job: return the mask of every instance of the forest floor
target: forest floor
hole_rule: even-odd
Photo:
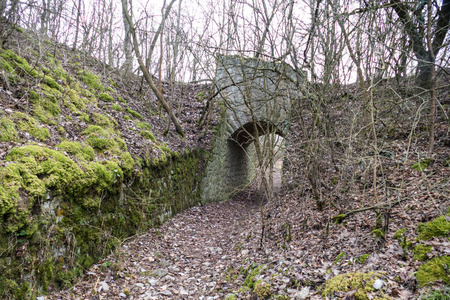
[[[368,142],[365,148],[356,143],[342,146],[347,140],[338,140],[330,153],[334,153],[336,161],[325,155],[318,162],[321,182],[320,191],[324,205],[319,208],[306,171],[306,155],[297,155],[309,138],[297,133],[302,131],[299,120],[292,121],[282,178],[280,162],[276,164],[275,178],[277,197],[272,201],[264,203],[255,188],[243,192],[229,201],[190,208],[175,216],[160,227],[124,241],[116,251],[90,268],[74,287],[37,298],[46,300],[67,299],[227,299],[322,299],[326,297],[324,287],[333,277],[345,281],[344,273],[356,280],[362,273],[371,275],[359,281],[360,287],[341,287],[341,291],[335,291],[327,297],[355,299],[360,288],[365,289],[367,299],[385,296],[395,299],[416,299],[426,291],[418,285],[416,275],[420,266],[437,258],[450,255],[449,231],[444,228],[441,235],[425,240],[418,238],[422,232],[417,224],[430,222],[448,213],[450,205],[450,169],[447,163],[450,146],[448,121],[442,119],[437,123],[436,144],[433,160],[421,171],[410,168],[426,157],[426,132],[418,127],[415,132],[400,122],[395,114],[390,120],[398,132],[393,136],[385,133],[389,128],[381,128],[378,184],[379,195],[374,195],[371,183],[371,167],[374,157],[368,150],[372,146]],[[142,81],[137,78],[122,80],[120,74],[92,60],[80,61],[74,61],[115,80],[114,95],[121,95],[127,104],[115,103],[143,114],[143,121],[151,125],[155,136],[176,153],[188,147],[208,149],[213,136],[213,130],[218,123],[217,108],[205,130],[199,130],[196,125],[207,98],[209,85],[163,85],[164,96],[170,100],[186,134],[186,139],[181,139],[170,130],[168,137],[161,134],[168,125],[152,93],[138,90]],[[148,150],[151,141],[143,138],[133,126],[133,121],[125,118],[126,110],[112,110],[112,103],[101,102],[90,109],[89,114],[106,112],[117,121],[117,128],[133,156],[138,156]],[[349,91],[330,104],[329,111],[335,114],[330,122],[336,124],[337,138],[346,137],[354,105]],[[24,81],[7,91],[3,85],[0,95],[0,111],[8,114],[14,111],[29,111],[29,102],[20,93],[30,84]],[[62,122],[67,140],[77,140],[87,125],[75,116],[72,121]],[[0,142],[0,161],[13,148],[34,141],[20,132],[20,142]],[[384,237],[380,237],[375,230],[377,209],[362,210],[381,203],[379,211],[383,214]],[[62,55],[64,46],[53,50],[64,68],[76,77],[77,73]],[[62,137],[55,126],[41,125],[49,128],[52,137],[47,141],[47,147],[53,147]],[[44,57],[27,54],[23,48],[21,52],[28,60],[43,63]],[[333,216],[356,210],[362,211],[346,216],[338,223]],[[441,288],[450,283],[438,280],[429,289]],[[376,291],[371,287],[375,278],[380,279],[381,287]],[[441,90],[440,99],[450,99],[447,88]],[[449,277],[448,265],[442,275]],[[444,216],[446,227],[450,221],[449,216]],[[66,108],[62,108],[62,115],[70,114]],[[408,124],[412,123],[409,115],[405,113]],[[381,96],[380,103],[388,103]],[[31,42],[22,47],[33,47]]]
[[[340,274],[355,274],[374,271],[375,277],[380,279],[382,284],[380,291],[369,291],[366,299],[376,299],[381,294],[394,299],[416,299],[425,291],[418,286],[414,275],[421,262],[414,259],[413,251],[404,248],[394,235],[399,228],[407,228],[403,236],[414,244],[417,224],[445,214],[445,209],[450,206],[448,180],[450,173],[448,168],[415,175],[406,166],[404,171],[410,175],[408,179],[414,187],[410,199],[392,207],[389,228],[384,240],[372,235],[376,215],[370,211],[349,216],[346,222],[335,224],[330,222],[331,207],[319,212],[312,197],[299,195],[298,191],[282,186],[275,201],[261,205],[256,189],[246,190],[228,201],[191,208],[177,215],[160,227],[124,242],[116,252],[93,266],[74,288],[53,294],[43,299],[254,299],[263,299],[270,294],[273,299],[324,299],[323,286],[326,281]],[[429,258],[450,254],[450,244],[447,237],[435,237],[425,242],[426,246],[432,246],[432,251],[426,254]],[[333,298],[354,299],[357,289],[350,289],[335,293]],[[261,248],[261,211],[265,216],[264,238]],[[259,281],[267,283],[267,291],[255,290]],[[274,176],[276,185],[278,185],[281,172],[279,164]],[[432,188],[433,184],[441,184],[441,188]],[[430,198],[425,191],[431,192]]]

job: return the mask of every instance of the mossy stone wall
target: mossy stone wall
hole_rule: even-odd
[[[124,238],[129,237],[161,223],[175,214],[200,202],[200,183],[202,176],[201,162],[203,155],[201,151],[189,151],[181,154],[171,153],[156,162],[142,159],[138,160],[139,168],[135,167],[134,171],[123,180],[118,177],[99,193],[94,187],[82,190],[77,196],[66,192],[66,188],[59,191],[47,188],[45,192],[27,204],[27,209],[15,208],[14,215],[4,216],[0,223],[0,299],[26,299],[46,294],[56,289],[68,287],[94,263],[112,252]],[[54,158],[69,164],[72,159],[62,154],[60,158],[54,150],[34,149],[48,153]],[[40,166],[36,163],[30,164],[31,156],[25,159],[29,166]],[[71,145],[64,145],[68,151]]]

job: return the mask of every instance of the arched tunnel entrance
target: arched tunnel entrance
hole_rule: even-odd
[[[212,158],[208,165],[202,191],[203,199],[209,201],[220,201],[228,199],[248,186],[256,179],[258,174],[265,174],[269,179],[272,175],[266,172],[278,171],[273,174],[274,181],[270,180],[270,183],[276,182],[280,183],[281,179],[281,160],[283,156],[284,140],[284,136],[283,132],[270,122],[261,121],[256,123],[248,122],[236,130],[231,135],[224,132],[219,132],[219,136],[215,141]],[[225,138],[218,138],[222,136],[226,134]],[[259,155],[256,147],[259,146]]]
[[[273,188],[273,178],[281,180],[281,165],[279,161],[283,158],[284,133],[270,122],[261,121],[259,122],[248,122],[231,134],[227,141],[227,150],[231,159],[226,167],[228,170],[229,185],[234,187],[236,191],[250,184],[256,179],[258,175],[265,176]],[[277,175],[273,173],[278,171]]]
[[[202,198],[204,202],[219,201],[228,199],[243,188],[249,185],[255,178],[257,173],[261,171],[261,166],[274,166],[281,157],[284,139],[289,127],[291,101],[298,93],[297,87],[294,83],[299,76],[294,70],[287,65],[279,62],[270,62],[255,58],[249,58],[236,55],[232,56],[220,56],[217,60],[217,69],[215,81],[216,96],[215,100],[222,108],[221,119],[218,131],[215,138],[211,154],[208,159],[205,176],[202,182]]]

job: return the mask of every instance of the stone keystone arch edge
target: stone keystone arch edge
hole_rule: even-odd
[[[255,162],[255,152],[253,141],[257,136],[274,132],[284,137],[289,129],[291,101],[298,97],[298,91],[296,87],[297,75],[289,65],[283,63],[266,61],[256,58],[247,58],[236,55],[218,56],[217,63],[216,78],[214,83],[217,95],[215,101],[222,109],[218,133],[216,135],[212,151],[202,183],[202,199],[204,203],[209,202],[227,200],[242,188],[251,183],[256,175]],[[303,76],[299,77],[303,81]]]

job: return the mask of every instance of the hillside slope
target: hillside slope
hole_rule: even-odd
[[[133,75],[124,78],[118,71],[82,53],[48,40],[33,33],[16,30],[0,47],[0,277],[0,297],[10,298],[43,293],[60,286],[68,286],[94,262],[114,249],[120,240],[160,222],[178,211],[199,201],[199,182],[201,178],[201,161],[212,137],[211,130],[198,130],[195,123],[200,116],[208,86],[177,84],[173,88],[167,83],[162,84],[164,96],[170,101],[186,133],[186,138],[182,139],[170,130],[167,136],[161,135],[167,126],[167,122],[153,95],[141,79]]]

